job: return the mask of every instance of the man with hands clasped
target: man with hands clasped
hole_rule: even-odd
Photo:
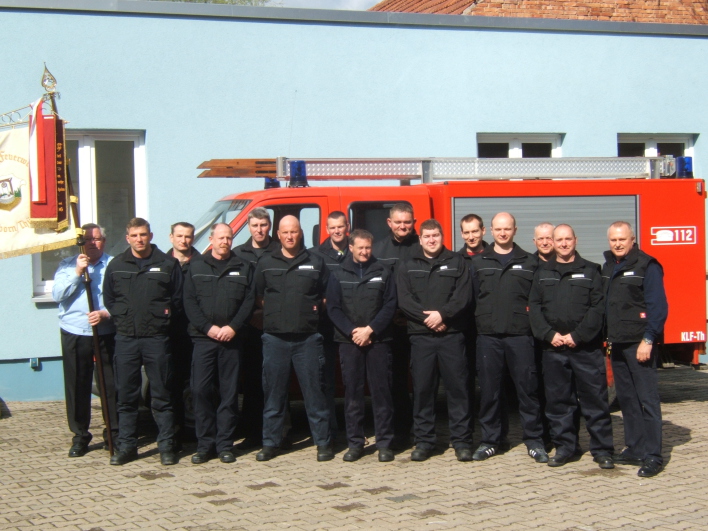
[[[472,461],[472,439],[471,404],[468,387],[468,373],[464,333],[471,325],[472,282],[470,271],[462,256],[444,248],[442,227],[438,221],[430,219],[420,225],[420,248],[399,266],[396,281],[400,308],[408,320],[408,332],[411,344],[411,371],[413,382],[413,408],[414,434],[416,446],[411,455],[412,461],[423,461],[429,458],[436,444],[435,421],[435,405],[440,375],[443,380],[447,394],[450,434],[450,440],[459,461]]]
[[[595,461],[604,469],[614,468],[611,456],[613,452],[612,427],[609,409],[604,356],[601,349],[602,345],[601,333],[603,324],[604,300],[601,278],[598,265],[583,259],[576,251],[577,238],[571,226],[562,223],[553,230],[554,255],[544,262],[540,262],[534,278],[529,300],[530,317],[533,334],[542,344],[543,371],[546,400],[546,415],[549,420],[552,440],[556,448],[555,455],[549,459],[548,465],[552,467],[562,466],[573,458],[578,441],[574,418],[579,401],[590,437],[590,449]]]
[[[335,326],[334,340],[338,343],[343,382],[345,386],[345,417],[348,445],[348,450],[343,457],[344,461],[357,461],[362,455],[365,441],[364,430],[364,412],[365,408],[364,387],[367,382],[371,393],[376,442],[380,462],[388,462],[395,458],[389,447],[393,438],[393,404],[391,391],[392,365],[391,345],[392,336],[391,325],[396,309],[396,292],[392,271],[372,256],[373,235],[367,231],[358,229],[349,236],[349,253],[338,269],[332,272],[327,287],[327,312]]]
[[[230,225],[219,223],[212,227],[210,239],[211,251],[193,261],[185,279],[184,294],[184,306],[189,322],[189,331],[194,343],[191,382],[194,404],[196,434],[198,439],[197,451],[192,458],[192,463],[201,465],[217,455],[222,463],[230,463],[236,461],[232,448],[238,415],[238,393],[239,361],[243,342],[239,332],[251,314],[256,300],[252,283],[253,269],[249,262],[242,260],[232,251],[233,233]]]

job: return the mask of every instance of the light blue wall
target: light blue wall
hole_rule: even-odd
[[[616,133],[708,133],[708,109],[704,102],[708,76],[708,38],[642,34],[385,24],[363,24],[227,17],[179,17],[80,12],[0,10],[3,73],[0,77],[0,112],[22,106],[39,97],[43,61],[59,81],[59,111],[75,129],[125,129],[146,131],[149,190],[149,216],[159,245],[166,248],[169,225],[178,218],[194,218],[225,193],[261,187],[257,181],[196,180],[198,163],[211,158],[296,156],[300,157],[475,156],[477,132],[564,132],[563,156],[616,156]],[[0,261],[3,315],[12,314],[11,326],[5,328],[0,359],[57,356],[59,345],[54,308],[38,309],[30,300],[32,289],[29,257]],[[19,368],[8,381],[7,365],[0,367],[0,389],[35,386],[38,378],[55,377],[52,371],[22,376]],[[696,145],[695,174],[708,174],[700,135]],[[159,10],[181,9],[162,3]]]

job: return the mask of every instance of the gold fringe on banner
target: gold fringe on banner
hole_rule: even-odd
[[[26,248],[16,250],[7,252],[0,252],[0,259],[5,259],[7,258],[37,253],[59,249],[72,246],[76,244],[76,241],[73,237],[72,239]]]
[[[35,229],[46,229],[57,230],[58,226],[57,219],[55,218],[31,218],[29,222],[30,226]]]

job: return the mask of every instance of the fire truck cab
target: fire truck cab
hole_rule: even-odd
[[[507,210],[516,217],[518,229],[514,242],[529,251],[534,251],[533,232],[535,226],[543,222],[571,224],[578,235],[578,252],[585,258],[598,263],[604,262],[603,252],[608,249],[607,228],[613,221],[628,220],[635,228],[637,244],[647,253],[657,258],[664,267],[666,288],[670,309],[662,344],[662,361],[698,364],[698,356],[705,351],[706,319],[705,192],[703,180],[676,176],[674,160],[670,158],[485,159],[332,159],[292,160],[281,158],[268,160],[232,159],[207,161],[199,167],[206,170],[199,177],[266,177],[271,185],[290,180],[290,186],[230,195],[220,200],[198,221],[195,245],[201,252],[208,247],[209,229],[214,222],[228,222],[234,230],[234,247],[249,239],[247,216],[253,208],[262,207],[270,212],[273,223],[273,239],[280,219],[290,213],[301,220],[306,248],[317,245],[328,237],[325,230],[327,214],[336,210],[346,213],[353,229],[363,228],[380,238],[388,233],[387,218],[390,207],[397,202],[409,203],[414,209],[417,229],[422,221],[434,217],[443,225],[445,246],[456,251],[463,245],[459,229],[460,218],[472,212],[480,215],[488,226],[494,213]],[[302,179],[313,180],[359,181],[351,186],[310,186]],[[400,186],[379,186],[381,180],[401,180]]]

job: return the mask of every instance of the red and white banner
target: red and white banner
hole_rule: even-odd
[[[30,217],[32,226],[36,228],[48,228],[58,230],[62,230],[68,227],[68,201],[65,180],[66,171],[65,164],[64,132],[63,121],[52,114],[44,115],[43,110],[43,101],[41,98],[31,105],[32,111],[30,118],[29,137],[29,159],[30,181],[31,207]]]
[[[55,140],[49,144],[51,151],[48,158],[46,142],[37,142],[44,156],[32,155],[38,159],[36,186],[40,189],[44,178],[44,202],[31,200],[31,165],[29,128],[25,125],[8,128],[0,128],[0,258],[5,258],[66,247],[76,244],[75,230],[58,231],[61,225],[68,228],[69,220],[66,216],[66,187],[64,183],[63,125],[61,129],[61,175],[57,177],[58,164],[56,160],[59,143]],[[33,214],[47,215],[50,211],[56,216],[52,218],[35,218],[48,220],[48,226],[35,225],[32,218]],[[50,164],[52,168],[48,171],[40,171],[39,159],[44,159],[42,163],[47,167],[47,158],[51,160]],[[58,198],[63,197],[63,221],[59,221],[60,217]],[[47,181],[47,175],[51,178],[53,170],[53,189]],[[54,128],[54,136],[57,137],[58,128]]]

